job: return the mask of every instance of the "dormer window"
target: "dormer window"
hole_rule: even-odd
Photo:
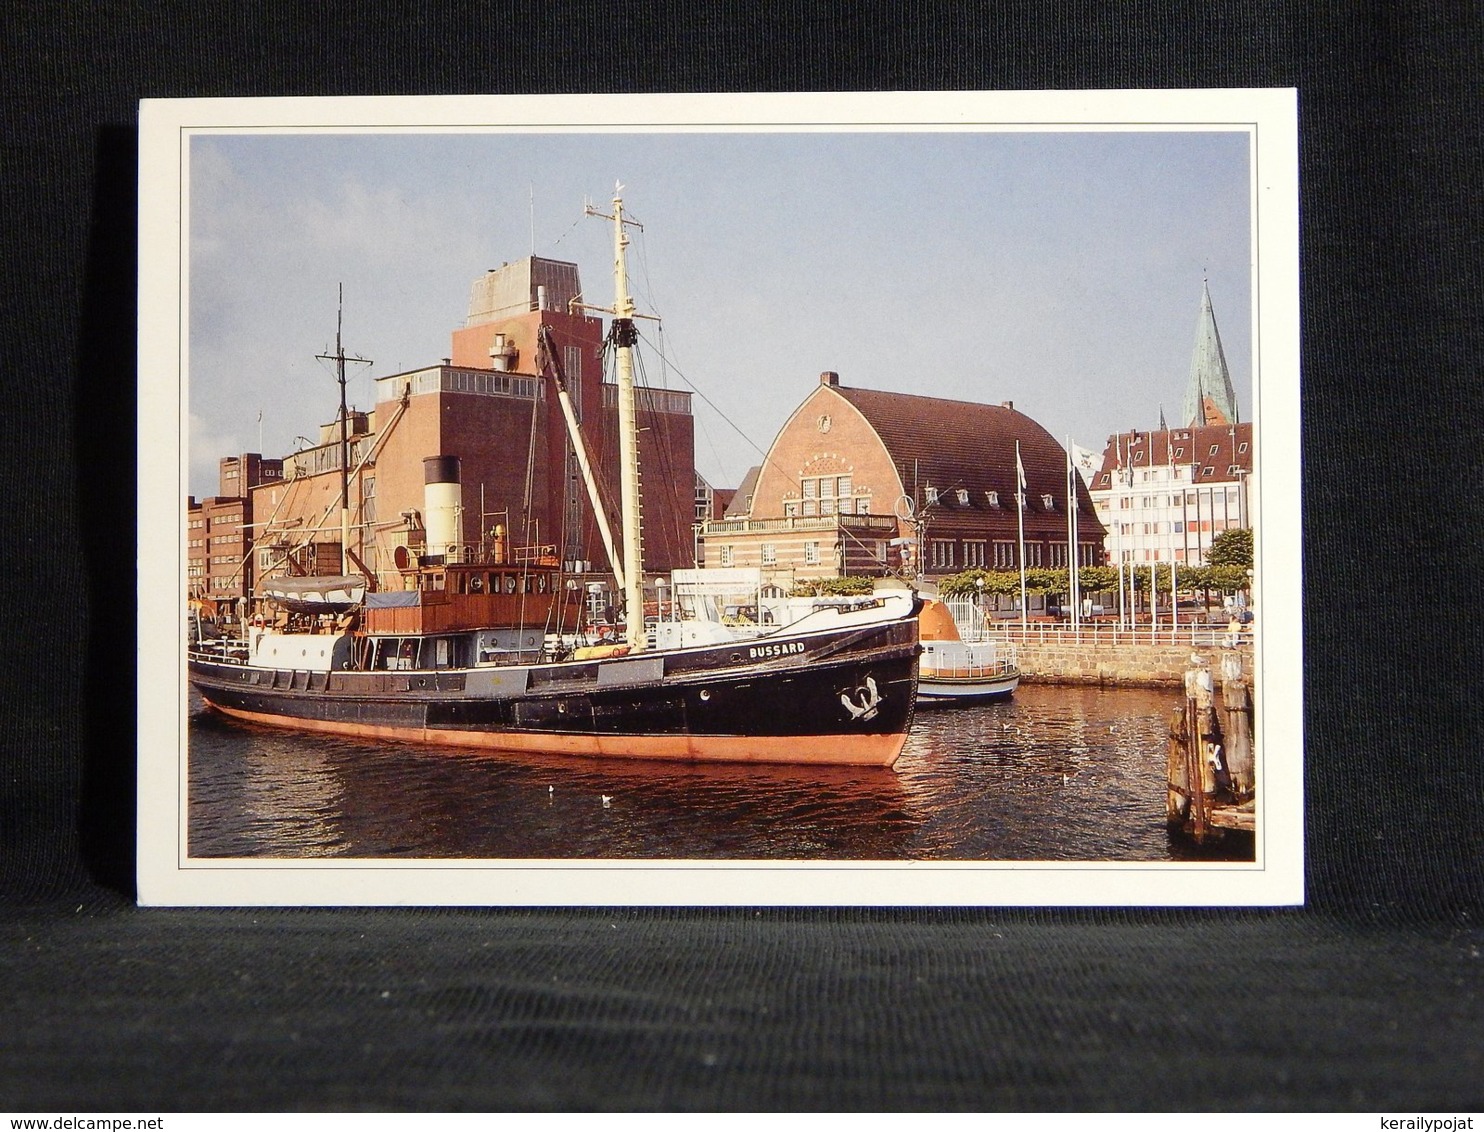
[[[1183,446],[1175,447],[1174,454],[1175,458],[1181,458],[1184,454],[1184,450]]]
[[[936,505],[939,501],[939,492],[937,488],[932,486],[927,486],[925,489],[926,500],[928,505]]]
[[[997,491],[991,490],[985,491],[988,506],[998,508],[1000,505],[999,495]]]
[[[969,491],[965,488],[959,488],[956,492],[957,501],[960,506],[967,506],[969,502]]]
[[[1220,446],[1216,444],[1212,444],[1209,451],[1208,455],[1212,456],[1217,455]]]
[[[1053,495],[1044,493],[1041,497],[1042,505],[1045,510],[1054,510],[1055,502]]]

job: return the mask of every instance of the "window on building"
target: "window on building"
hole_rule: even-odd
[[[993,544],[993,564],[995,569],[1006,569],[1015,567],[1015,543],[1008,540],[995,540]]]
[[[733,547],[730,545],[722,545],[719,549],[719,555],[720,565],[724,567],[729,567],[733,565]]]
[[[954,553],[955,545],[951,540],[934,539],[929,541],[930,557],[930,564],[933,569],[953,569],[955,557]]]
[[[796,517],[798,513],[798,504],[794,502],[788,502],[784,504],[784,511],[785,517]]]
[[[925,497],[928,505],[936,505],[939,501],[939,492],[937,488],[932,486],[925,487]]]
[[[1249,445],[1247,442],[1243,442],[1238,445],[1238,450],[1239,454],[1244,454],[1248,451]]]
[[[802,515],[806,517],[816,516],[818,513],[818,502],[812,498],[805,498],[802,503]]]
[[[820,500],[820,513],[823,517],[835,514],[836,510],[836,500],[832,497],[828,498],[824,498]]]
[[[1049,494],[1042,494],[1041,498],[1043,509],[1050,511],[1055,509],[1055,499],[1053,495]]]
[[[852,477],[848,475],[838,477],[837,483],[837,493],[840,498],[848,498],[852,493]]]
[[[1000,504],[998,491],[990,490],[985,492],[987,502],[990,507],[998,508]]]
[[[769,566],[776,565],[777,561],[777,553],[775,544],[765,543],[761,545],[761,561],[764,566]]]
[[[804,556],[806,565],[817,565],[819,561],[819,543],[816,541],[809,541],[804,544]]]
[[[1213,456],[1217,455],[1219,448],[1219,444],[1212,444],[1209,451],[1208,455]]]
[[[987,542],[976,540],[970,540],[964,542],[964,568],[984,568],[987,564]]]
[[[806,478],[801,481],[802,494],[805,499],[810,499],[817,498],[819,487],[819,481],[815,478]]]
[[[957,503],[961,506],[967,506],[969,501],[969,491],[965,488],[959,488],[956,492]]]
[[[856,513],[860,515],[866,515],[870,513],[870,502],[869,498],[863,496],[856,499]]]

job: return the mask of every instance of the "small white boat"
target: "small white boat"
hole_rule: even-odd
[[[1020,676],[1014,646],[991,641],[964,642],[947,606],[938,601],[927,601],[919,615],[919,629],[922,652],[919,661],[918,702],[983,702],[1007,699],[1015,693]]]

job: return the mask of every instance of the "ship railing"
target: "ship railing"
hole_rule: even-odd
[[[924,669],[931,672],[936,678],[967,679],[1013,675],[1019,670],[1013,655],[1007,656],[998,656],[994,660],[986,662],[971,661],[928,665],[924,662]]]
[[[187,659],[204,662],[245,666],[249,662],[246,642],[222,640],[196,643],[189,646]]]

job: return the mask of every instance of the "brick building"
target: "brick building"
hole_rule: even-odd
[[[377,378],[374,409],[348,415],[348,570],[376,576],[383,585],[399,584],[395,561],[399,546],[453,554],[476,553],[501,526],[510,546],[544,546],[579,570],[607,571],[607,564],[558,405],[546,378],[538,373],[537,334],[543,324],[552,330],[571,396],[615,524],[619,492],[616,386],[603,380],[603,321],[569,311],[568,302],[581,294],[576,265],[532,257],[492,270],[473,283],[467,323],[453,332],[451,356],[436,365]],[[281,479],[251,489],[252,512],[259,517],[253,560],[258,575],[340,572],[340,432],[338,420],[320,429],[319,443],[284,458]],[[694,562],[694,449],[689,394],[640,387],[637,398],[646,569],[662,572]],[[424,459],[435,456],[457,456],[460,469],[459,539],[449,547],[425,547]]]
[[[1020,565],[1017,496],[1017,442],[1026,480],[1024,522],[1026,566],[1065,567],[1068,560],[1068,475],[1066,451],[1043,428],[1009,404],[987,405],[841,386],[835,373],[826,373],[781,429],[749,490],[750,510],[708,523],[702,533],[705,566],[760,566],[766,583],[786,588],[795,580],[845,574],[881,575],[896,570],[941,577],[972,568],[1013,569]],[[1103,532],[1085,486],[1074,476],[1078,525],[1077,558],[1084,566],[1104,562]]]
[[[251,489],[262,484],[278,482],[282,476],[282,460],[264,459],[258,452],[224,457],[219,462],[219,495],[199,500],[188,498],[186,520],[187,564],[187,589],[189,597],[205,598],[224,606],[251,593],[255,578],[252,557],[248,554],[253,521]]]

